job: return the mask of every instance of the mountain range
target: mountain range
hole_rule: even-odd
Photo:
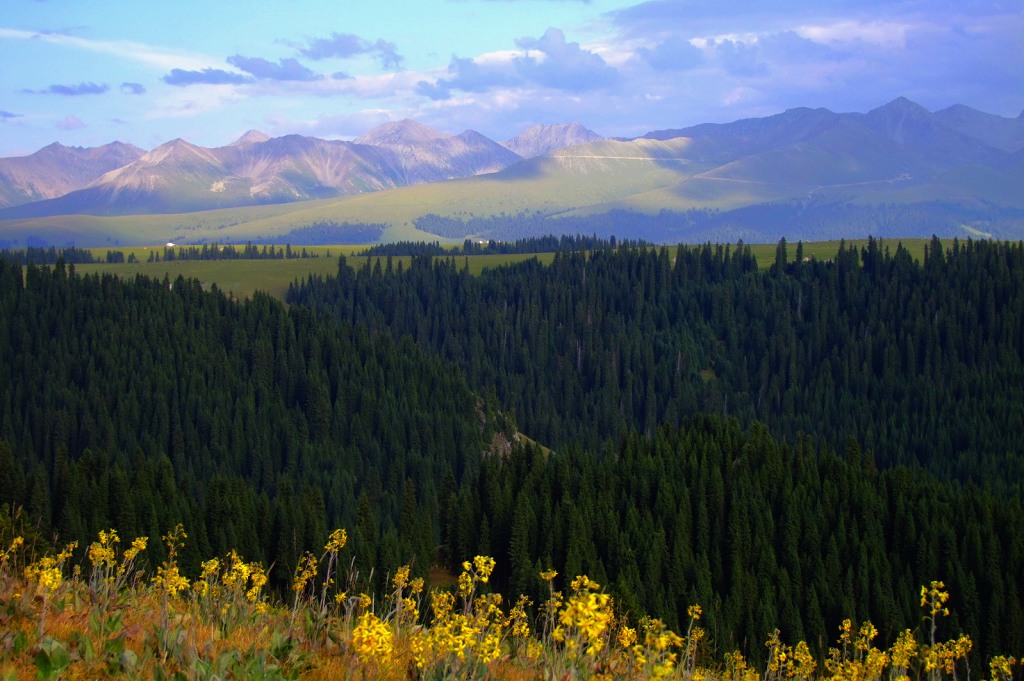
[[[131,145],[117,142],[94,148],[66,147],[56,142],[29,156],[0,159],[0,206],[9,206],[55,198],[84,187],[104,174],[133,162],[143,155],[144,151]]]
[[[666,240],[771,239],[778,233],[810,238],[889,233],[988,235],[1012,238],[1024,237],[1024,115],[1008,119],[958,104],[933,113],[903,97],[865,113],[836,113],[823,108],[797,108],[767,117],[657,131],[632,139],[604,139],[580,125],[534,126],[501,144],[471,130],[450,136],[409,119],[382,125],[351,142],[290,135],[274,139],[253,130],[227,146],[207,150],[177,138],[148,152],[118,142],[91,150],[52,145],[28,157],[0,160],[0,241],[15,243],[33,236],[51,241],[108,242],[130,239],[124,215],[153,229],[137,232],[136,238],[161,240],[166,233],[185,240],[272,239],[316,222],[385,224],[381,239],[478,236],[509,239],[525,233],[614,230],[613,215],[623,237],[637,224],[645,237]]]
[[[355,194],[495,172],[521,160],[523,156],[471,130],[450,136],[409,119],[380,126],[352,142],[291,135],[273,138],[253,129],[229,145],[213,149],[200,147],[178,138],[147,152],[117,142],[97,149],[79,149],[52,145],[28,157],[0,159],[0,202],[9,208],[4,217],[32,217],[82,213],[101,215],[171,213],[271,203],[281,203]],[[548,126],[544,133],[532,135],[533,146],[549,150],[560,144],[571,144],[574,135],[583,135],[588,140],[601,138],[578,125]]]

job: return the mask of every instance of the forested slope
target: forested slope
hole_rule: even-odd
[[[101,528],[157,538],[181,521],[190,533],[182,568],[195,575],[200,559],[234,550],[273,567],[272,578],[283,592],[304,549],[318,550],[331,527],[347,526],[359,569],[382,585],[387,571],[410,561],[419,576],[439,562],[451,568],[478,553],[498,558],[493,588],[545,599],[538,571],[554,567],[565,581],[585,572],[605,586],[633,617],[646,613],[682,627],[687,605],[700,602],[716,650],[738,647],[758,660],[775,626],[789,639],[827,646],[842,618],[873,619],[886,646],[901,628],[921,625],[918,588],[944,579],[953,595],[949,629],[971,634],[980,658],[1024,649],[1024,519],[1021,490],[1024,247],[970,242],[945,251],[936,240],[922,265],[873,241],[862,251],[843,248],[833,262],[789,262],[782,243],[774,267],[761,272],[746,248],[709,247],[559,254],[549,268],[532,261],[470,277],[455,260],[419,258],[408,269],[384,264],[354,272],[341,260],[338,276],[294,286],[289,309],[263,294],[243,303],[189,281],[79,277],[68,267],[0,266],[0,504],[23,507],[44,533],[89,542]],[[551,448],[517,444],[514,426]],[[143,558],[151,567],[165,558],[155,540]]]
[[[953,619],[947,630],[970,632],[982,657],[1024,647],[1024,538],[1020,531],[1024,513],[1020,498],[1007,499],[971,486],[940,482],[920,469],[877,470],[858,447],[837,453],[805,437],[790,445],[776,440],[762,424],[744,431],[735,420],[700,417],[660,428],[654,436],[628,435],[598,454],[573,448],[547,458],[537,449],[502,460],[489,459],[450,505],[449,523],[453,553],[492,552],[501,559],[495,579],[512,593],[529,593],[540,603],[545,593],[535,574],[551,564],[567,575],[586,574],[605,585],[634,616],[646,613],[665,619],[670,627],[686,628],[688,605],[703,604],[706,625],[718,650],[741,649],[760,659],[766,633],[780,627],[785,640],[805,640],[822,656],[838,624],[846,617],[877,623],[882,641],[893,641],[900,630],[920,626],[919,585],[941,577],[951,587]],[[483,539],[476,529],[489,528]]]
[[[470,275],[458,260],[418,258],[407,269],[375,266],[354,271],[342,262],[337,277],[310,280],[289,290],[288,300],[376,330],[411,336],[422,347],[458,363],[479,392],[493,392],[516,416],[522,430],[549,447],[577,443],[594,450],[607,438],[632,429],[647,434],[692,413],[717,413],[766,422],[774,434],[791,439],[806,432],[838,449],[855,438],[880,466],[917,463],[946,477],[1019,490],[1024,477],[1020,435],[1024,430],[1024,247],[1019,243],[955,242],[948,251],[935,239],[920,264],[899,245],[894,250],[872,239],[864,250],[842,248],[834,262],[804,261],[798,245],[795,263],[785,257],[785,242],[771,270],[759,271],[748,248],[712,246],[558,254],[549,268],[532,261]]]
[[[120,280],[112,276],[74,276],[60,264],[51,269],[15,267],[0,259],[0,503],[24,504],[47,535],[52,530],[66,540],[89,541],[98,530],[114,526],[126,535],[159,536],[180,521],[189,528],[191,561],[233,548],[275,567],[275,575],[284,582],[303,549],[318,545],[328,528],[344,524],[359,533],[365,567],[384,565],[391,566],[416,554],[428,566],[437,542],[439,484],[454,485],[489,445],[493,425],[460,373],[420,352],[410,341],[399,342],[342,324],[326,323],[300,307],[290,310],[264,294],[239,304],[217,291],[203,292],[197,281]]]

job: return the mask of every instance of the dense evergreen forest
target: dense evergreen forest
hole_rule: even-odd
[[[244,246],[236,246],[232,244],[204,244],[196,246],[165,246],[162,251],[153,250],[148,254],[147,262],[153,262],[183,260],[254,260],[308,258],[319,256],[310,253],[304,248],[292,250],[290,243],[279,248],[274,245],[258,246],[248,241]],[[16,264],[52,265],[61,262],[65,264],[89,264],[102,262],[113,263],[138,262],[135,254],[130,252],[127,258],[122,250],[108,250],[103,258],[93,255],[91,251],[71,246],[59,249],[54,247],[44,248],[34,247],[18,250],[0,250],[0,258]]]
[[[497,579],[512,593],[531,593],[538,603],[545,595],[535,577],[542,566],[555,565],[566,575],[588,574],[609,589],[634,614],[651,613],[675,628],[686,628],[688,604],[703,603],[706,625],[720,651],[737,647],[760,659],[766,633],[778,627],[787,640],[806,640],[822,657],[844,617],[875,622],[885,642],[922,622],[918,588],[939,574],[956,592],[950,631],[970,631],[981,651],[1020,650],[1024,639],[1024,538],[1019,531],[1024,518],[1020,497],[1005,499],[974,487],[940,482],[923,471],[902,466],[880,472],[856,445],[838,454],[806,436],[789,445],[774,439],[760,423],[744,431],[736,420],[711,415],[664,426],[651,437],[632,434],[608,445],[598,454],[571,447],[551,457],[534,447],[504,459],[488,458],[468,486],[450,501],[448,541],[456,556],[488,551],[501,558]]]
[[[917,264],[901,245],[893,250],[872,239],[863,250],[843,247],[833,262],[806,260],[799,244],[793,261],[783,240],[771,269],[760,272],[747,246],[558,253],[550,267],[534,261],[491,269],[474,277],[455,259],[418,258],[407,268],[375,264],[353,271],[342,260],[337,277],[311,279],[290,289],[287,301],[398,337],[409,335],[421,347],[457,363],[480,393],[492,394],[515,415],[522,430],[549,447],[577,443],[592,451],[626,430],[652,435],[660,423],[676,423],[690,413],[716,413],[767,423],[773,433],[791,440],[806,432],[839,449],[852,437],[881,465],[919,464],[947,478],[973,481],[1020,493],[1024,477],[1019,440],[1006,434],[1024,432],[1024,246],[984,242],[954,243],[947,253],[937,239],[928,246],[925,262]]]
[[[263,294],[238,304],[216,290],[204,293],[197,281],[136,279],[125,283],[111,275],[78,277],[60,264],[51,269],[13,267],[0,260],[0,356],[0,503],[25,506],[44,531],[85,542],[110,525],[127,535],[159,536],[182,521],[193,539],[187,561],[235,549],[275,567],[275,576],[284,584],[302,550],[321,543],[329,524],[347,524],[361,540],[364,564],[393,566],[414,554],[429,566],[436,537],[442,484],[455,485],[490,442],[493,421],[458,371],[420,352],[413,344],[322,321],[300,307],[290,309]]]
[[[462,246],[442,247],[439,242],[419,242],[401,241],[375,245],[363,251],[360,255],[373,256],[449,256],[495,254],[527,254],[606,249],[650,247],[654,245],[640,240],[618,239],[614,236],[607,238],[578,234],[569,235],[526,238],[511,242],[490,240],[486,241],[476,241],[472,239],[465,239]]]
[[[67,264],[82,263],[93,263],[98,261],[89,250],[70,247],[59,249],[52,247],[35,247],[31,246],[24,249],[9,250],[9,249],[0,250],[0,258],[20,265],[31,264],[54,264],[60,260]]]
[[[1024,245],[981,242],[942,244],[934,240],[923,264],[874,240],[863,250],[845,248],[829,263],[790,257],[782,241],[773,267],[761,271],[745,246],[559,253],[549,268],[532,261],[470,275],[452,258],[416,257],[408,267],[378,262],[354,272],[341,258],[337,277],[296,283],[286,306],[262,294],[241,303],[191,281],[78,275],[64,263],[43,267],[0,263],[0,504],[24,508],[46,536],[89,541],[103,528],[157,537],[179,521],[190,531],[182,566],[197,572],[199,559],[234,549],[272,566],[272,580],[283,590],[303,549],[317,549],[330,527],[348,527],[360,570],[383,583],[385,570],[412,561],[416,574],[484,553],[498,558],[494,589],[545,597],[539,570],[554,567],[564,580],[585,572],[604,585],[630,613],[663,617],[672,628],[685,624],[687,605],[702,603],[712,643],[720,652],[736,645],[758,660],[771,630],[824,648],[843,618],[873,619],[888,644],[901,628],[921,626],[918,587],[934,579],[945,580],[953,596],[948,627],[971,634],[979,657],[1024,650],[1024,554],[1021,441],[1024,430]],[[161,547],[153,541],[146,558],[159,562]]]
[[[306,226],[295,228],[285,234],[267,239],[266,243],[305,245],[334,244],[363,244],[376,242],[380,240],[387,226],[383,223],[351,223],[346,221],[340,223],[333,220],[318,220]]]

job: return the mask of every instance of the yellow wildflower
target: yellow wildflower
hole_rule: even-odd
[[[627,627],[625,626],[620,629],[618,636],[618,643],[624,648],[631,648],[637,642],[637,634],[635,628]]]
[[[930,616],[934,617],[940,613],[945,616],[949,616],[949,610],[943,606],[949,598],[948,592],[944,591],[945,586],[943,581],[932,581],[929,587],[921,586],[921,598],[920,605],[929,609]]]
[[[189,588],[189,580],[180,573],[177,565],[157,566],[157,574],[152,581],[157,588],[171,597],[175,597],[182,591]]]
[[[132,564],[139,554],[147,548],[148,538],[144,536],[133,539],[131,547],[126,549],[122,557],[122,562],[117,571],[118,576],[123,576],[131,569],[133,569]]]
[[[23,544],[25,540],[20,536],[14,536],[11,543],[7,549],[0,553],[0,565],[2,565],[8,561]]]
[[[890,655],[892,667],[896,670],[906,670],[909,666],[911,661],[917,654],[917,643],[911,630],[906,628],[900,634],[890,650]]]
[[[1012,672],[1011,667],[1018,661],[1013,657],[1008,657],[1001,655],[992,658],[989,664],[991,673],[992,681],[1009,681],[1012,677]]]
[[[88,551],[88,557],[94,568],[102,569],[106,572],[112,569],[116,563],[116,557],[114,545],[120,542],[116,530],[112,529],[109,532],[101,530],[99,533],[99,541],[91,544]]]
[[[511,610],[505,626],[511,629],[512,636],[517,638],[526,639],[530,634],[529,618],[527,614],[527,610],[532,603],[525,595],[521,595],[515,605]]]
[[[358,657],[365,662],[377,662],[390,661],[393,650],[393,634],[390,627],[371,612],[366,612],[359,616],[357,624],[352,632],[352,647]]]
[[[298,593],[303,591],[308,583],[316,576],[319,561],[316,556],[307,551],[297,565],[293,577],[292,590]]]
[[[458,581],[460,594],[465,598],[471,594],[473,590],[473,579],[471,575],[468,571],[464,571],[459,576]]]
[[[347,532],[343,529],[335,529],[329,536],[329,540],[325,547],[325,551],[333,553],[338,553],[343,549],[347,542]]]
[[[474,559],[473,563],[478,577],[481,582],[486,584],[495,567],[495,562],[494,558],[487,556],[482,556],[478,555]]]
[[[25,568],[24,575],[29,582],[35,582],[44,593],[47,596],[51,595],[59,589],[63,581],[62,571],[60,565],[54,556],[44,556],[34,563]]]
[[[403,589],[409,582],[410,568],[409,564],[398,568],[392,580],[393,589]]]

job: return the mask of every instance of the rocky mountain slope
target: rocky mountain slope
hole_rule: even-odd
[[[76,189],[82,188],[109,171],[123,166],[137,159],[144,154],[143,150],[119,141],[99,147],[92,148],[68,147],[54,143],[28,156],[8,158],[0,158],[0,207],[11,206],[58,197]]]
[[[354,142],[321,139],[296,135],[272,138],[253,130],[227,146],[210,149],[197,146],[181,139],[172,140],[113,169],[84,186],[62,194],[52,187],[39,197],[48,199],[6,210],[4,217],[32,217],[80,213],[107,215],[170,213],[335,197],[497,171],[521,159],[517,155],[473,130],[450,136],[409,120],[377,128]]]
[[[577,145],[601,141],[602,137],[578,123],[548,125],[538,124],[528,128],[515,137],[503,143],[504,146],[524,158],[530,158],[543,155],[560,149]]]

